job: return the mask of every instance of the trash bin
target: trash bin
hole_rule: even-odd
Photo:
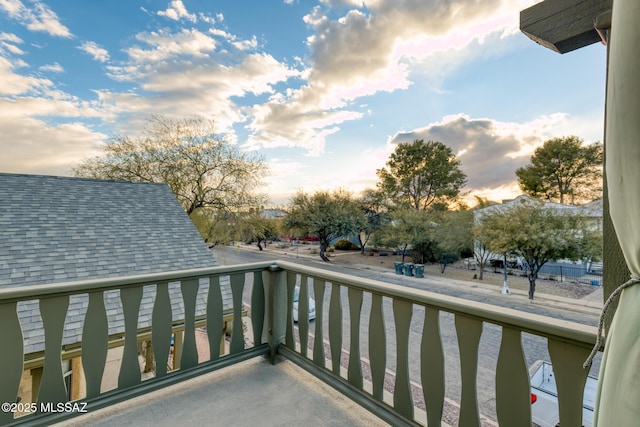
[[[403,273],[403,269],[404,263],[400,262],[394,262],[395,269],[395,273],[399,275],[402,275]]]
[[[599,281],[597,280],[591,280],[591,285],[594,286],[599,286]]]
[[[404,264],[405,270],[405,275],[408,276],[413,276],[414,263],[406,263]]]
[[[415,277],[420,278],[424,278],[424,265],[422,264],[416,264],[414,267],[414,271]]]

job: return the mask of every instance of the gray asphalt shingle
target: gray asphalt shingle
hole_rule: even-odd
[[[186,214],[167,185],[151,183],[137,183],[49,176],[10,174],[0,173],[0,288],[46,284],[91,279],[106,278],[208,267],[218,265]],[[42,350],[42,326],[37,301],[19,303],[19,314],[25,338],[25,353]],[[67,317],[63,344],[79,341],[87,305],[87,296],[72,297]],[[118,292],[105,294],[105,303],[109,319],[110,333],[121,332],[123,327],[122,308]],[[139,327],[149,326],[155,291],[154,287],[145,292],[141,309]],[[179,287],[171,293],[173,320],[185,318]],[[198,314],[204,314],[208,283],[201,280],[198,302]],[[231,307],[231,295],[227,280],[223,280],[222,290],[225,308]]]

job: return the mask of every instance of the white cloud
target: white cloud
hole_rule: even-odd
[[[5,42],[0,42],[0,52],[5,51],[15,55],[24,55],[25,53],[24,51],[17,46],[13,44]]]
[[[27,65],[19,61],[10,61],[7,59],[0,56],[0,95],[7,96],[15,96],[35,92],[39,92],[54,85],[50,80],[15,73],[14,69],[18,67]]]
[[[72,123],[53,126],[49,125],[43,121],[32,118],[22,118],[19,125],[2,117],[0,121],[0,125],[4,139],[18,142],[16,143],[3,145],[3,154],[0,158],[0,171],[4,172],[49,174],[56,175],[70,175],[71,167],[87,157],[98,154],[99,145],[106,139],[106,135],[94,132],[81,123]]]
[[[204,58],[216,49],[216,41],[211,37],[195,29],[184,29],[177,33],[171,33],[165,30],[161,30],[157,32],[143,33],[136,35],[136,39],[151,47],[151,49],[146,49],[136,46],[127,49],[127,53],[132,61],[136,63],[155,63],[181,56],[188,56]]]
[[[158,15],[166,17],[173,20],[177,21],[183,18],[189,21],[193,22],[197,21],[196,15],[188,12],[182,0],[172,0],[167,9],[163,11],[158,11]]]
[[[38,71],[48,72],[59,73],[64,72],[63,68],[60,64],[56,62],[57,63],[49,64],[45,65],[38,68],[40,70]]]
[[[0,41],[4,41],[16,44],[21,44],[24,42],[21,38],[14,34],[10,33],[6,33],[2,32],[1,34],[0,32]],[[2,0],[0,0],[1,3]]]
[[[7,172],[65,175],[70,173],[70,166],[88,156],[95,155],[99,146],[108,136],[94,131],[84,124],[77,121],[55,124],[48,123],[44,118],[49,117],[62,118],[85,117],[98,117],[100,113],[87,104],[67,96],[67,99],[47,99],[43,97],[21,97],[14,100],[0,99],[0,126],[3,141],[12,141],[2,145],[2,156],[0,156],[0,171]],[[60,97],[64,96],[54,92]]]
[[[101,47],[95,42],[88,41],[83,43],[78,48],[93,57],[94,60],[98,61],[103,63],[109,60],[109,54],[107,50]]]
[[[44,32],[54,36],[67,38],[72,36],[69,30],[65,25],[61,23],[56,13],[43,3],[36,0],[32,1],[28,7],[19,0],[0,0],[0,8],[5,10],[10,18],[14,19],[27,27],[30,31]]]

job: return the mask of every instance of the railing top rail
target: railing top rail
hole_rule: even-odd
[[[0,303],[4,303],[62,295],[80,294],[98,290],[106,290],[199,278],[210,276],[243,273],[279,268],[364,290],[395,299],[400,299],[424,306],[479,319],[506,327],[510,327],[538,335],[554,336],[562,340],[568,340],[585,347],[592,347],[595,342],[597,329],[593,327],[525,312],[407,287],[302,265],[287,261],[277,260],[228,266],[205,268],[159,273],[59,283],[0,289]]]
[[[423,306],[475,318],[505,327],[510,327],[537,335],[551,336],[586,347],[592,348],[596,339],[597,328],[572,322],[517,310],[440,294],[436,293],[335,272],[302,265],[286,261],[277,260],[275,264],[284,269],[322,279],[329,282],[338,283],[357,288],[395,299],[401,299]]]
[[[135,286],[155,284],[161,282],[170,282],[219,275],[226,275],[236,273],[245,273],[264,270],[274,266],[273,261],[242,264],[230,266],[221,266],[159,273],[157,273],[78,281],[13,287],[0,289],[0,303],[4,303],[37,298],[45,298],[51,296],[87,293],[96,290],[103,290],[118,289]]]

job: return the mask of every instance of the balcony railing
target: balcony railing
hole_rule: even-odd
[[[495,367],[495,415],[500,426],[531,426],[529,375],[522,344],[524,333],[546,338],[557,381],[561,425],[581,425],[582,395],[587,373],[581,366],[595,341],[595,328],[527,313],[304,266],[290,262],[278,261],[178,272],[0,290],[0,398],[0,402],[16,402],[25,366],[25,347],[17,304],[37,300],[44,328],[43,370],[33,407],[20,417],[8,412],[0,412],[0,425],[28,423],[47,424],[72,414],[44,410],[38,405],[68,402],[69,396],[61,363],[65,358],[80,357],[86,385],[86,395],[77,401],[96,409],[263,354],[275,362],[281,357],[288,358],[393,425],[424,423],[414,415],[415,398],[423,399],[429,426],[440,425],[445,405],[445,366],[452,356],[445,353],[440,328],[442,316],[453,316],[459,353],[461,391],[460,395],[459,426],[480,426],[477,392],[479,345],[484,325],[497,325],[502,334]],[[116,337],[124,347],[115,390],[101,390],[108,352],[115,336],[109,333],[111,319],[105,308],[105,294],[119,291],[125,328]],[[70,298],[84,298],[89,303],[84,318],[80,348],[62,344]],[[206,327],[210,356],[208,361],[200,361],[196,341],[198,298],[206,299]],[[139,356],[141,333],[151,340],[156,369],[154,377],[142,380]],[[253,343],[246,343],[242,320],[244,287],[251,287],[250,315]],[[182,352],[175,370],[168,369],[175,325],[183,325]],[[154,300],[149,331],[139,329],[142,295],[151,291]],[[228,353],[220,355],[225,317],[231,314],[233,323]],[[220,282],[229,277],[233,305],[231,313],[224,311]],[[391,401],[385,398],[385,383],[390,369],[395,370]],[[293,321],[294,287],[300,286],[297,329]],[[308,317],[309,297],[315,300],[317,317],[312,324]],[[172,308],[179,303],[184,309],[184,319],[172,319]],[[203,280],[208,281],[208,294],[199,297],[198,291]],[[168,291],[172,282],[180,282],[179,294]],[[411,384],[421,384],[422,396],[417,396]],[[416,322],[421,322],[416,344]],[[22,409],[31,402],[20,401]]]

